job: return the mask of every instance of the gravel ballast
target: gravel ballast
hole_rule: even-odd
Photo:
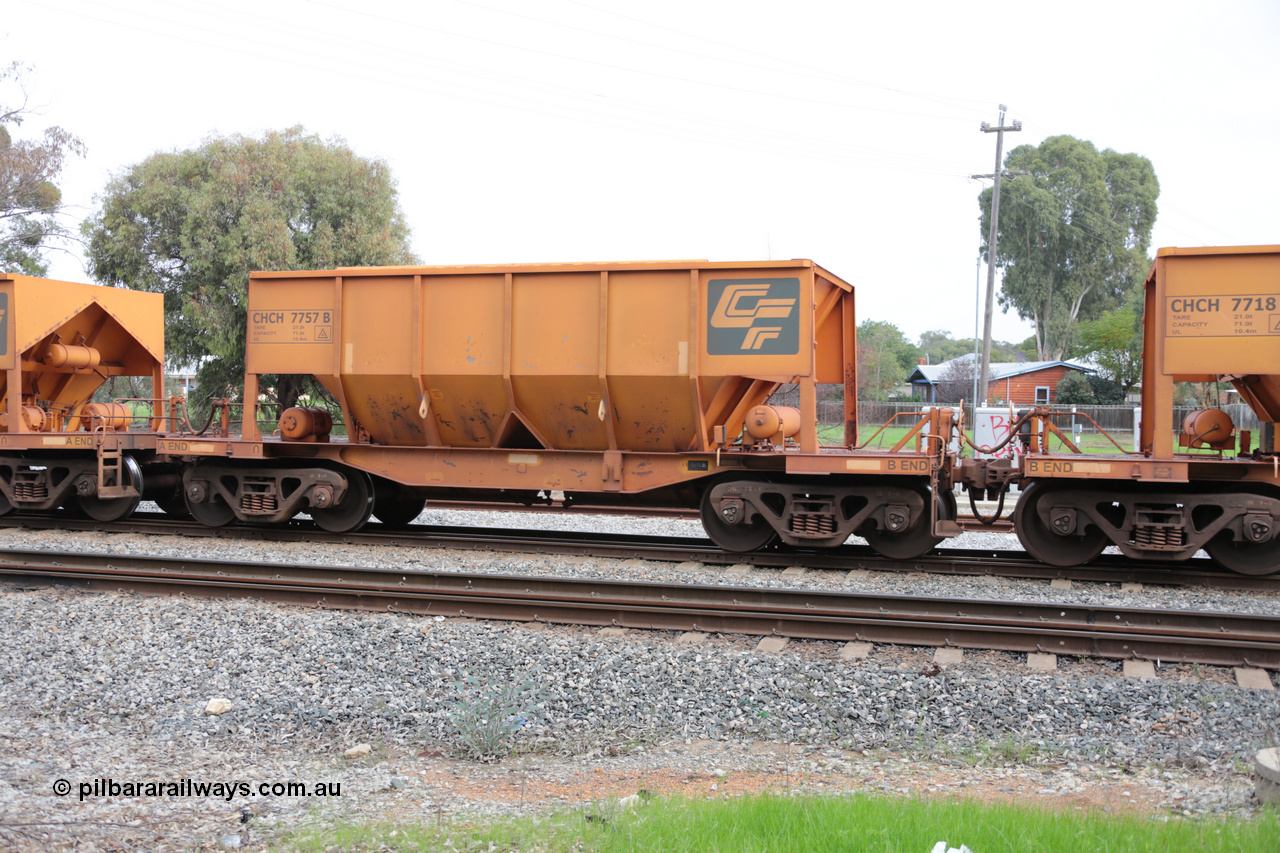
[[[960,665],[933,666],[929,650],[877,647],[866,660],[841,661],[839,643],[797,642],[775,655],[756,652],[754,637],[722,635],[688,646],[673,632],[602,634],[596,630],[286,607],[245,600],[225,601],[0,588],[0,846],[68,845],[73,824],[139,841],[150,849],[205,843],[235,831],[242,806],[250,806],[258,833],[310,818],[381,814],[409,802],[455,813],[493,814],[547,806],[547,798],[482,797],[423,775],[450,772],[460,779],[538,772],[566,783],[586,773],[629,769],[634,777],[670,765],[730,790],[721,774],[805,771],[827,791],[927,792],[933,782],[910,783],[922,767],[933,767],[937,790],[986,783],[995,794],[1071,797],[1114,774],[1145,780],[1152,809],[1191,814],[1253,809],[1248,769],[1256,750],[1277,744],[1278,693],[1237,687],[1223,670],[1162,664],[1155,680],[1124,679],[1118,662],[1062,660],[1057,673],[1033,673],[1018,654],[970,653]],[[852,590],[1276,613],[1276,596],[1162,589],[1129,595],[1101,584],[1051,592],[1045,583],[873,573],[862,579],[811,571],[796,579],[761,570],[742,575],[686,564],[366,547],[334,548],[135,536],[4,531],[4,547],[173,554],[199,558],[401,566],[407,570],[500,571],[717,583],[815,586]],[[95,796],[79,799],[80,784],[106,778],[346,782],[340,802],[273,796],[214,798]],[[502,717],[505,747],[523,756],[491,766],[464,761],[466,716],[498,701],[513,686],[525,686]],[[627,524],[672,526],[656,520],[601,519],[604,529]],[[72,793],[58,798],[50,788],[60,778],[72,783]],[[206,714],[212,699],[226,699],[231,710]],[[357,744],[371,744],[368,756],[343,757]],[[511,514],[497,514],[490,526],[513,526]]]

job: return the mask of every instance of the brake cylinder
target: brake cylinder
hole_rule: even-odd
[[[132,418],[132,413],[128,407],[120,403],[90,403],[82,408],[81,417],[84,429],[92,429],[95,424],[101,424],[105,429],[117,431],[126,431]]]
[[[78,345],[51,344],[44,354],[44,363],[48,366],[56,368],[90,369],[98,366],[101,360],[101,356],[98,350],[93,347]]]
[[[1221,409],[1214,408],[1192,411],[1185,416],[1182,425],[1181,445],[1186,447],[1197,448],[1207,447],[1219,449],[1233,445],[1234,425],[1229,415]]]
[[[748,434],[758,441],[783,439],[795,436],[800,431],[801,417],[799,410],[793,407],[761,405],[750,410],[745,419],[745,427]]]
[[[307,406],[287,408],[282,414],[279,423],[282,438],[295,441],[326,441],[332,429],[332,418],[328,411],[318,407]]]

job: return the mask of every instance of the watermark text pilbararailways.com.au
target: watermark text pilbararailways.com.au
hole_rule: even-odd
[[[134,798],[151,797],[184,798],[219,798],[229,802],[238,797],[247,798],[253,796],[300,797],[341,797],[341,783],[334,781],[307,782],[297,781],[252,783],[244,781],[208,782],[188,778],[172,781],[140,780],[132,779],[122,781],[111,778],[98,778],[74,784],[66,779],[58,779],[53,784],[53,792],[58,796],[66,796],[76,790],[80,801],[91,798],[114,797]]]

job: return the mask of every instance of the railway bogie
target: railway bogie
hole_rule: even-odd
[[[1280,498],[1234,489],[1168,489],[1158,492],[1125,484],[1108,487],[1094,483],[1073,483],[1043,479],[1031,483],[1023,492],[1018,508],[1018,528],[1026,551],[1046,563],[1073,566],[1090,560],[1109,544],[1133,559],[1186,560],[1202,549],[1221,552],[1223,543],[1240,542],[1245,547],[1225,552],[1227,567],[1240,572],[1249,562],[1245,554],[1280,556],[1280,538],[1275,537],[1276,518],[1280,518]],[[1278,565],[1273,559],[1271,571]]]
[[[728,551],[753,551],[777,539],[790,546],[805,548],[829,548],[843,544],[852,535],[862,535],[884,555],[907,560],[924,554],[945,537],[934,533],[940,523],[949,532],[956,519],[955,508],[944,499],[932,502],[929,489],[911,479],[897,483],[888,478],[856,480],[776,480],[736,477],[713,484],[706,490],[701,507],[703,526],[714,541]]]
[[[287,521],[301,512],[308,512],[323,526],[350,519],[349,526],[338,528],[335,533],[353,529],[367,521],[367,513],[356,519],[364,511],[355,507],[372,502],[372,489],[364,472],[323,467],[283,465],[202,462],[185,468],[182,477],[186,508],[193,517],[211,526],[222,526],[234,520],[270,524]]]

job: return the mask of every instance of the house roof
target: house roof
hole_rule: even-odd
[[[998,380],[1036,372],[1050,368],[1062,366],[1090,374],[1096,373],[1095,369],[1080,363],[1068,361],[1026,361],[1020,362],[990,363],[993,380]],[[973,362],[976,357],[972,354],[967,354],[956,359],[934,365],[918,365],[908,378],[909,383],[921,383],[936,384],[953,364],[959,362]]]

